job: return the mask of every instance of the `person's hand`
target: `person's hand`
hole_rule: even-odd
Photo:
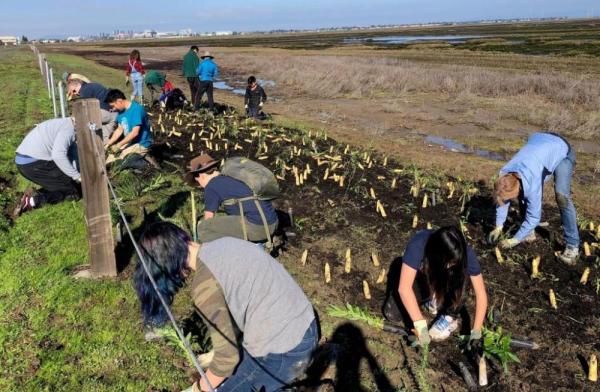
[[[260,102],[259,104],[259,108],[260,106],[262,109],[263,105],[263,102]]]
[[[82,181],[81,176],[80,176],[77,178],[73,180],[77,183],[81,183]]]
[[[426,320],[418,320],[413,322],[414,326],[413,331],[417,337],[419,339],[413,343],[413,346],[419,346],[423,347],[429,344],[431,340],[429,334],[428,328]]]
[[[467,350],[472,351],[478,351],[480,348],[482,335],[481,330],[477,330],[473,329],[470,333],[469,340],[467,344]]]
[[[509,249],[514,247],[520,243],[520,241],[515,238],[509,238],[511,239],[507,239],[500,242],[499,246],[503,249]]]
[[[497,243],[499,239],[502,234],[503,228],[503,226],[497,226],[495,229],[490,232],[487,238],[487,240],[489,244],[493,244]]]
[[[247,103],[244,107],[247,111],[248,107],[248,106]]]
[[[110,151],[115,154],[121,151],[121,148],[117,145],[113,145],[110,147]]]

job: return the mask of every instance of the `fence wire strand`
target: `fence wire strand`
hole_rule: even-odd
[[[141,252],[140,248],[132,233],[124,213],[121,208],[117,195],[106,170],[105,166],[101,164],[101,170],[107,181],[111,194],[119,212],[121,218],[143,268],[157,294],[160,301],[167,313],[171,323],[179,338],[182,342],[196,369],[207,384],[210,392],[217,392],[211,384],[196,357],[189,342],[178,325],[171,311],[169,306],[160,292],[154,279],[150,273],[147,263]],[[87,127],[93,134],[92,137],[97,159],[102,162],[97,141],[96,131],[97,127],[96,124],[90,122]]]

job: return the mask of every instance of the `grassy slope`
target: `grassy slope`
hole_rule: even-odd
[[[46,207],[20,217],[9,231],[0,232],[0,345],[0,357],[3,364],[0,374],[0,390],[12,391],[55,390],[70,391],[93,390],[133,391],[146,390],[173,390],[188,383],[187,376],[173,364],[180,359],[161,344],[146,344],[143,339],[137,301],[129,279],[93,281],[77,281],[70,277],[70,271],[87,262],[86,239],[82,207],[80,202]],[[25,50],[4,50],[0,50],[0,84],[7,99],[0,101],[0,177],[15,178],[16,169],[12,162],[14,150],[25,133],[37,122],[50,117],[51,107],[31,51]],[[88,76],[104,82],[117,78],[119,73],[70,56],[53,56],[49,59],[60,73],[64,64],[72,64],[69,69],[85,72]],[[21,180],[20,189],[26,184]]]

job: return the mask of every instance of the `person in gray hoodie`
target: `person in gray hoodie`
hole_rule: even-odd
[[[34,208],[38,208],[46,203],[53,204],[58,203],[66,199],[79,199],[81,195],[81,176],[78,170],[74,123],[73,117],[48,120],[36,125],[25,137],[16,150],[15,162],[18,170],[24,177],[32,182],[41,186],[38,191],[26,190],[14,212],[17,216]]]

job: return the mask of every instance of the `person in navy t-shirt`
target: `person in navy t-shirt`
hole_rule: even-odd
[[[391,296],[384,306],[384,312],[387,318],[393,318],[392,313],[399,309],[389,309],[393,306],[403,307],[413,323],[419,344],[424,345],[433,340],[447,339],[458,326],[458,321],[447,312],[454,314],[462,307],[465,282],[468,276],[475,292],[476,302],[475,316],[469,342],[478,341],[481,337],[481,331],[487,307],[487,296],[480,266],[475,253],[468,245],[460,229],[454,226],[447,226],[436,230],[423,230],[416,233],[407,244],[402,261],[398,291],[401,304],[391,302]],[[426,309],[431,313],[438,316],[430,330],[422,314],[413,285],[418,274],[424,279],[426,288],[431,298],[425,302]]]
[[[228,176],[222,175],[218,170],[218,162],[207,154],[203,154],[191,160],[189,166],[190,170],[186,176],[186,181],[192,186],[199,186],[204,188],[204,219],[197,224],[198,240],[204,243],[220,238],[228,236],[244,239],[243,225],[245,225],[248,240],[254,242],[260,242],[268,240],[261,214],[254,200],[243,201],[242,205],[244,222],[242,224],[240,207],[238,203],[223,205],[227,216],[215,216],[216,213],[223,202],[230,199],[239,199],[252,196],[252,190],[243,182]],[[270,201],[257,201],[265,217],[268,232],[272,235],[278,226],[278,218],[275,209]]]
[[[110,90],[107,95],[106,102],[115,110],[119,112],[116,120],[118,125],[116,129],[104,147],[117,155],[110,155],[105,162],[108,164],[116,160],[121,159],[130,154],[135,153],[145,157],[153,141],[148,117],[142,105],[134,101],[127,100],[123,92],[119,90]]]

